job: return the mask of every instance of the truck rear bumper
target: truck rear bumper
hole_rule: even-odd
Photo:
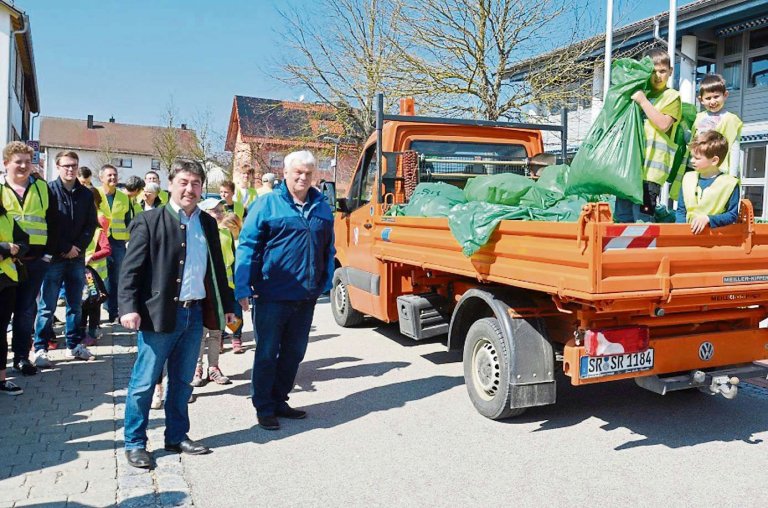
[[[663,395],[669,392],[697,388],[712,388],[721,383],[723,379],[728,379],[729,383],[733,384],[733,378],[740,380],[757,377],[767,378],[768,374],[768,367],[757,364],[745,364],[708,371],[693,371],[686,374],[660,377],[655,375],[649,376],[636,377],[635,381],[637,385],[650,391]],[[716,393],[713,389],[711,393]]]

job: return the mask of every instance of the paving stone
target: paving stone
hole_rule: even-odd
[[[145,508],[159,506],[159,499],[153,489],[134,489],[122,490],[122,489],[118,491],[117,498],[119,508]]]
[[[63,481],[63,476],[58,482],[50,485],[32,485],[29,495],[31,497],[43,497],[47,495],[61,495],[64,497],[70,495],[82,493],[86,491],[88,484],[87,480],[69,480]]]
[[[26,479],[26,475],[16,475],[18,476],[13,476],[0,480],[0,491],[7,489],[13,488],[20,487],[25,484]]]
[[[45,508],[60,508],[67,505],[67,497],[47,496],[46,497],[30,498],[17,502],[14,506],[14,508],[24,507]]]
[[[193,506],[193,502],[191,494],[187,491],[180,491],[166,492],[162,492],[159,494],[160,502],[163,507],[184,507]]]
[[[120,476],[118,478],[118,484],[120,489],[149,488],[153,488],[154,484],[153,478],[150,472],[142,475]]]
[[[104,508],[116,506],[116,495],[115,491],[110,492],[104,491],[92,492],[89,490],[84,493],[73,495],[68,497],[67,504],[67,508],[100,507]]]
[[[30,490],[30,486],[18,486],[16,487],[4,488],[0,489],[0,501],[7,502],[12,502],[20,500],[25,499],[29,496]]]

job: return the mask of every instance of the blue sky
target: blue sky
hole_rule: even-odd
[[[161,121],[167,104],[172,100],[181,121],[191,122],[196,115],[209,111],[212,116],[213,129],[224,136],[233,98],[235,94],[294,100],[303,92],[299,89],[291,90],[268,75],[273,62],[281,56],[279,7],[283,8],[288,4],[282,0],[17,0],[15,4],[30,16],[42,115],[84,119],[90,113],[99,121],[114,116],[118,122],[154,125]],[[624,24],[667,10],[669,3],[665,0],[615,0],[617,23]],[[587,5],[595,23],[604,27],[604,0],[590,0]],[[294,0],[291,4],[300,7],[309,0]],[[679,0],[680,6],[689,0]]]

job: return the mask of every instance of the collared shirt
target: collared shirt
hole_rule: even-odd
[[[173,200],[169,200],[169,204],[179,217],[181,224],[186,226],[186,258],[183,268],[182,283],[178,301],[198,300],[206,297],[204,279],[207,269],[207,241],[201,224],[200,217],[201,210],[196,207],[190,218]]]
[[[311,207],[309,202],[302,202],[295,198],[293,198],[294,205],[300,214],[307,220],[309,213]]]

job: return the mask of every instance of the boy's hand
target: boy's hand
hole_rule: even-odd
[[[647,101],[647,97],[643,90],[639,90],[632,94],[631,99],[637,103],[639,104],[645,101]]]
[[[702,232],[705,228],[710,225],[710,220],[708,216],[704,215],[701,215],[694,218],[691,223],[691,230],[693,234],[698,234]]]

